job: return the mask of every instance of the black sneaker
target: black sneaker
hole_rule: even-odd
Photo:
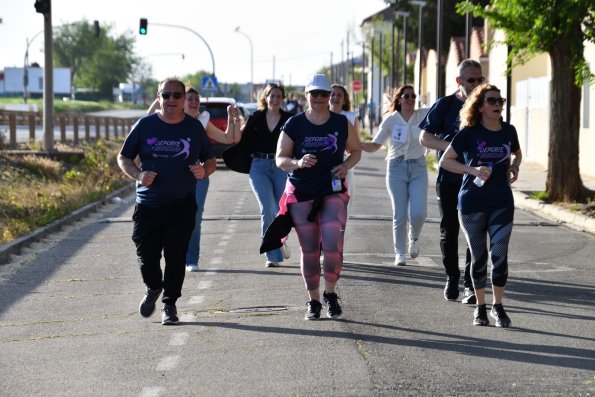
[[[486,305],[484,304],[482,305],[477,305],[474,312],[474,318],[473,325],[484,326],[485,326],[489,325],[489,318],[488,320]]]
[[[490,315],[496,322],[496,327],[508,327],[511,325],[511,321],[504,309],[502,304],[494,304],[491,309],[490,314]]]
[[[170,304],[166,304],[162,310],[162,324],[165,325],[174,325],[179,323],[179,319],[177,316],[177,310],[175,305]]]
[[[476,304],[476,298],[474,290],[470,288],[465,288],[463,297],[462,302],[463,304],[467,304],[472,305]]]
[[[318,301],[312,299],[312,300],[308,301],[307,303],[307,307],[308,309],[304,319],[307,320],[312,320],[319,319],[322,306],[322,304]]]
[[[445,299],[450,301],[454,301],[458,298],[459,294],[459,290],[458,286],[459,282],[459,278],[456,278],[448,276],[446,282],[446,284],[444,290],[444,297]]]
[[[155,309],[155,304],[160,295],[162,291],[161,289],[157,290],[154,290],[147,288],[144,296],[140,303],[139,308],[139,312],[142,317],[148,318],[154,313]]]
[[[339,318],[342,314],[342,310],[338,302],[339,298],[335,292],[329,293],[325,291],[323,294],[323,299],[324,303],[328,306],[327,317],[332,318]]]

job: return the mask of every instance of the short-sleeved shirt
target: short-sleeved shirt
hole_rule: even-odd
[[[463,101],[456,97],[456,93],[438,99],[430,109],[425,117],[419,125],[419,128],[433,134],[439,138],[444,140],[450,142],[458,132],[460,123],[459,113],[463,105]],[[462,175],[454,173],[438,168],[437,182],[461,183]],[[436,150],[437,157],[438,161],[444,152]]]
[[[462,129],[451,142],[452,147],[465,164],[474,167],[483,165],[492,167],[492,173],[481,188],[473,183],[475,176],[465,173],[458,198],[458,209],[465,214],[480,212],[490,212],[496,209],[514,207],[514,200],[509,181],[509,169],[511,154],[518,151],[520,147],[516,130],[512,125],[502,122],[502,129],[498,131],[492,131],[487,129],[480,124]]]
[[[295,188],[295,195],[299,202],[333,193],[331,169],[343,162],[345,149],[348,136],[348,121],[346,117],[330,111],[330,117],[323,125],[317,125],[310,122],[304,113],[291,117],[282,128],[282,131],[292,139],[294,143],[293,157],[298,160],[306,154],[316,154],[317,162],[313,167],[297,169],[289,173],[289,181]]]
[[[418,158],[425,155],[425,150],[421,145],[419,141],[419,137],[421,130],[418,126],[425,116],[427,109],[416,109],[407,122],[397,110],[383,119],[372,141],[374,143],[383,145],[388,141],[388,151],[386,160],[390,160],[404,155],[405,160]]]
[[[175,203],[195,194],[196,179],[190,170],[189,165],[208,160],[215,155],[202,125],[196,118],[186,115],[181,122],[173,124],[162,121],[156,113],[142,118],[133,126],[122,147],[120,154],[126,158],[135,159],[139,155],[141,171],[151,170],[158,174],[151,186],[144,186],[137,182],[136,187],[136,202],[152,207],[157,207]]]

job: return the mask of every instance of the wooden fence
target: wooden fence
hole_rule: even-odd
[[[138,117],[113,117],[95,116],[86,114],[68,113],[61,113],[54,116],[54,126],[58,126],[60,130],[60,137],[56,141],[78,145],[81,139],[88,141],[103,138],[108,140],[112,137],[125,136],[130,130],[132,126],[138,119]],[[43,136],[36,137],[36,126],[43,126],[43,117],[42,112],[0,110],[0,126],[8,126],[8,139],[7,146],[10,148],[17,148],[17,125],[23,125],[28,126],[29,132],[29,142],[34,142],[38,140],[43,140]],[[66,132],[66,126],[71,126],[73,131],[72,139],[67,139]]]

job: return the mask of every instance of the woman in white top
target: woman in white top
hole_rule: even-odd
[[[412,85],[404,85],[397,89],[387,91],[387,105],[384,114],[384,118],[371,142],[362,143],[362,149],[367,152],[374,152],[381,148],[384,143],[388,145],[386,182],[393,209],[393,236],[395,255],[395,265],[402,266],[406,264],[406,254],[407,236],[409,240],[409,254],[412,259],[419,255],[419,246],[418,241],[427,213],[427,200],[428,178],[424,149],[419,142],[420,127],[418,127],[427,112],[427,108],[415,110],[415,102],[416,96]],[[407,227],[409,222],[409,231]]]
[[[359,121],[356,116],[355,112],[351,111],[351,102],[347,91],[344,86],[337,84],[333,84],[331,87],[331,95],[329,101],[330,110],[336,113],[343,114],[354,127],[357,135],[359,138],[360,130]],[[354,168],[350,168],[348,172],[345,180],[350,198],[347,208],[348,214],[349,214],[353,200],[355,188]]]

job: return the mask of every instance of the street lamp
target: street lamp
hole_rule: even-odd
[[[250,96],[250,100],[254,99],[253,94],[254,96],[254,77],[253,73],[254,69],[253,46],[253,44],[251,38],[244,32],[240,30],[240,26],[237,26],[234,31],[244,36],[248,39],[250,46],[251,68],[251,83]]]
[[[406,74],[407,52],[407,17],[411,14],[408,12],[400,11],[396,11],[394,16],[402,16],[403,18],[403,33],[404,45],[403,58],[404,56],[403,65],[403,84],[406,84]]]
[[[422,48],[423,28],[422,19],[423,8],[426,4],[426,1],[418,0],[411,0],[410,3],[419,7],[418,28],[418,46],[419,50],[418,69],[418,106],[422,105],[421,104],[422,98]]]

